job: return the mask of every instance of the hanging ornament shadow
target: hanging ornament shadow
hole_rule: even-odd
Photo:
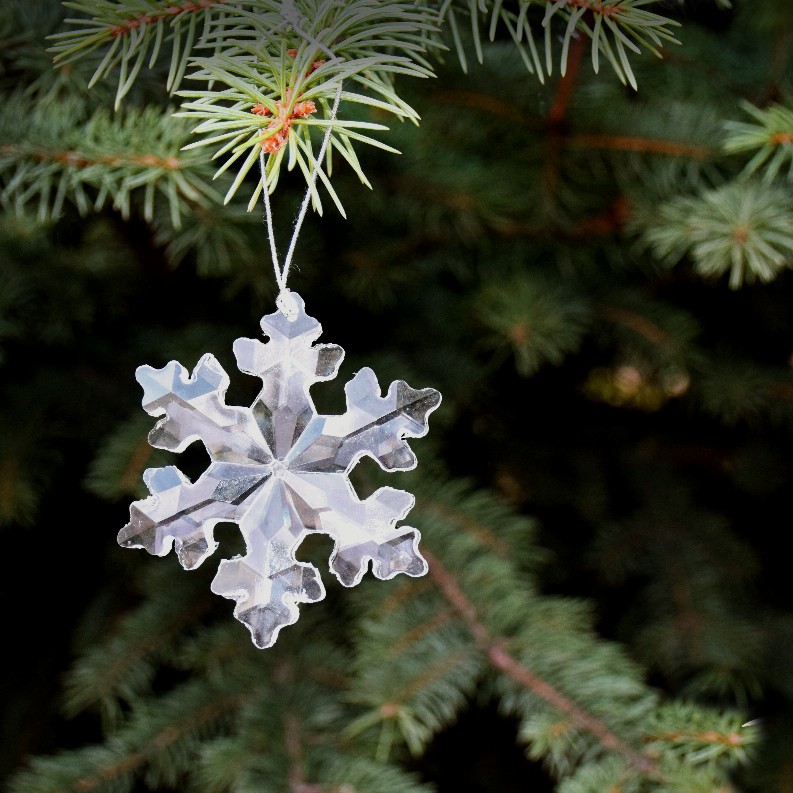
[[[183,568],[195,569],[219,547],[212,534],[217,522],[237,522],[246,543],[246,555],[222,560],[211,586],[212,592],[236,601],[234,616],[249,628],[256,647],[272,647],[281,628],[298,620],[298,604],[321,600],[326,593],[317,568],[294,557],[299,545],[310,533],[327,534],[335,541],[328,566],[345,587],[358,584],[371,563],[373,575],[385,581],[400,573],[420,577],[428,567],[418,548],[421,533],[415,528],[395,525],[411,510],[415,498],[406,491],[384,486],[362,501],[355,492],[348,475],[363,456],[373,457],[386,472],[414,469],[417,459],[405,439],[426,435],[429,415],[441,403],[441,394],[433,388],[413,389],[403,381],[393,381],[384,397],[373,370],[363,367],[345,386],[347,409],[343,415],[318,415],[309,392],[313,383],[335,379],[345,351],[336,344],[314,344],[322,332],[319,322],[305,313],[303,299],[289,291],[289,307],[263,317],[260,324],[268,342],[239,337],[233,346],[239,370],[261,378],[264,387],[249,408],[225,405],[229,376],[212,354],[203,355],[192,374],[174,360],[160,369],[141,365],[135,374],[144,391],[142,406],[152,416],[163,416],[148,436],[151,446],[181,453],[195,440],[203,441],[212,462],[194,483],[174,466],[146,469],[143,477],[151,495],[130,505],[130,522],[118,533],[118,544],[164,557],[173,547]]]

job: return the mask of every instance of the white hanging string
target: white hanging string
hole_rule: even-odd
[[[326,153],[342,93],[342,81],[339,81],[329,120],[318,155],[315,161],[310,175],[309,184],[293,227],[291,239],[283,265],[279,265],[279,258],[274,234],[272,212],[268,191],[264,150],[260,151],[259,159],[266,224],[276,282],[279,288],[276,305],[288,318],[296,317],[296,306],[291,298],[286,284],[297,241],[319,173],[323,159]],[[300,15],[293,0],[283,0],[280,11],[282,18],[302,37],[324,52],[332,59],[338,58],[329,48],[301,28]]]

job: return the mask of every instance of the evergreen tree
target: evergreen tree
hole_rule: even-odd
[[[793,66],[793,17],[787,0],[150,0],[6,0],[0,8],[0,373],[0,520],[6,552],[7,639],[2,773],[12,793],[91,793],[168,790],[345,793],[553,790],[559,793],[786,793],[793,777],[793,619],[784,546],[793,480]],[[300,229],[289,283],[323,325],[323,338],[348,352],[338,379],[311,389],[320,413],[344,412],[342,383],[367,364],[382,378],[436,387],[444,396],[428,437],[412,441],[419,469],[387,476],[367,462],[353,472],[362,496],[387,483],[416,494],[409,522],[419,528],[428,574],[342,587],[326,571],[331,544],[320,535],[300,547],[299,557],[325,569],[326,600],[305,606],[272,648],[258,650],[209,584],[218,561],[243,549],[236,524],[215,528],[222,552],[194,571],[116,544],[132,500],[147,496],[143,470],[174,464],[194,481],[208,465],[200,443],[178,455],[151,445],[134,369],[179,360],[191,368],[208,351],[232,374],[227,404],[249,406],[261,385],[235,369],[232,340],[253,334],[279,293],[263,214],[265,177],[277,247],[286,252],[304,194],[311,206]]]

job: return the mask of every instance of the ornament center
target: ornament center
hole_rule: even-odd
[[[281,478],[288,472],[288,468],[284,462],[280,460],[274,460],[272,464],[271,472],[273,476],[277,478]]]

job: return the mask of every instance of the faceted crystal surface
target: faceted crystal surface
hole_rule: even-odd
[[[163,557],[173,548],[184,569],[195,568],[216,550],[213,528],[220,521],[238,523],[246,544],[246,554],[222,561],[210,589],[236,602],[234,615],[247,626],[257,647],[272,647],[281,628],[298,620],[298,604],[323,599],[325,591],[317,568],[294,557],[298,546],[309,533],[325,533],[335,541],[329,567],[344,586],[357,585],[372,562],[372,573],[383,581],[401,573],[419,577],[428,569],[418,549],[419,531],[398,524],[414,505],[411,493],[384,486],[364,500],[355,495],[348,473],[364,455],[374,458],[384,470],[410,470],[417,461],[405,439],[426,435],[428,417],[442,399],[433,388],[413,389],[401,380],[393,382],[384,397],[373,371],[363,367],[345,386],[347,409],[343,415],[318,415],[309,392],[312,383],[335,378],[345,351],[335,344],[314,344],[322,332],[320,324],[305,313],[303,300],[293,292],[289,317],[279,311],[261,318],[261,327],[268,340],[240,338],[232,345],[239,370],[262,379],[263,388],[250,407],[227,406],[224,400],[230,379],[213,355],[204,355],[191,374],[175,360],[158,369],[142,365],[135,374],[144,391],[143,407],[152,416],[163,416],[149,435],[151,445],[180,453],[195,440],[203,441],[212,462],[194,483],[173,466],[147,469],[143,476],[151,496],[130,505],[130,522],[119,531],[118,543]]]

